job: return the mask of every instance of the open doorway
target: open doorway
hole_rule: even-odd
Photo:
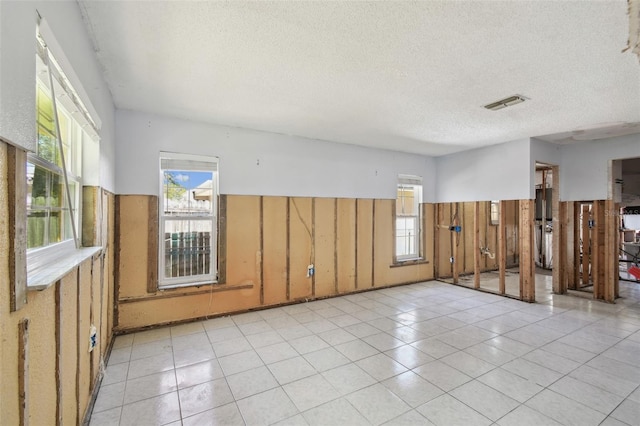
[[[535,285],[536,301],[543,302],[551,299],[554,290],[553,281],[559,277],[554,277],[554,267],[557,261],[558,246],[562,241],[559,237],[559,224],[560,205],[558,192],[559,182],[559,167],[551,164],[536,162],[535,171],[535,194],[534,239]]]

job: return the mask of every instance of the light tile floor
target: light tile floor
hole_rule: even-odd
[[[91,420],[91,425],[331,425],[536,425],[639,425],[640,415],[640,285],[621,282],[622,298],[612,305],[579,297],[546,295],[541,303],[531,304],[434,281],[207,320],[116,337]]]

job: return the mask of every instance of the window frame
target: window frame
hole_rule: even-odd
[[[71,253],[78,248],[82,239],[82,172],[83,168],[82,159],[83,144],[95,139],[97,134],[92,137],[86,131],[82,120],[77,120],[71,111],[77,108],[74,96],[75,91],[68,82],[64,85],[60,82],[67,79],[58,64],[47,50],[41,35],[37,34],[36,65],[39,71],[36,75],[35,87],[36,93],[36,122],[35,137],[39,139],[41,132],[40,127],[45,125],[40,120],[40,96],[47,96],[47,102],[55,103],[55,108],[52,112],[51,120],[54,124],[53,133],[45,129],[53,139],[52,143],[55,144],[55,163],[40,155],[38,151],[40,145],[36,141],[36,153],[27,153],[25,165],[27,172],[24,178],[29,179],[28,168],[33,167],[34,176],[36,167],[45,171],[47,180],[46,187],[47,194],[51,188],[51,179],[54,175],[59,177],[61,188],[61,199],[60,206],[51,206],[47,196],[45,205],[34,205],[33,199],[27,198],[25,205],[27,221],[31,212],[44,212],[46,216],[44,228],[43,244],[35,247],[26,247],[27,273],[29,275],[56,262],[62,256]],[[61,214],[60,241],[51,241],[50,229],[53,211]],[[66,226],[75,226],[77,242],[67,231]],[[67,197],[67,183],[71,188],[71,206]],[[62,161],[66,161],[66,182]],[[27,243],[29,240],[29,226],[27,226]],[[32,190],[27,192],[27,196],[33,197]],[[65,126],[60,125],[61,119],[65,121]],[[60,152],[60,141],[64,150]],[[48,57],[49,65],[45,64]],[[54,86],[52,91],[51,82]]]
[[[217,250],[219,234],[218,226],[220,201],[219,196],[219,158],[206,156],[169,152],[160,152],[159,164],[158,231],[158,281],[157,286],[158,290],[163,290],[184,287],[218,284],[218,255]],[[166,278],[165,273],[166,262],[165,231],[167,221],[173,220],[206,221],[211,223],[211,234],[209,238],[209,248],[210,257],[209,264],[210,270],[208,274],[192,275]],[[212,196],[210,214],[206,215],[165,215],[164,171],[207,172],[212,174]],[[187,166],[191,163],[195,166],[191,168],[186,167],[176,168],[163,168],[163,160],[179,162]],[[211,164],[210,168],[201,167],[203,163]]]
[[[425,260],[423,237],[424,233],[423,224],[422,194],[423,188],[422,181],[422,177],[413,175],[399,175],[396,187],[396,199],[394,205],[394,254],[393,258],[395,263],[401,263]],[[407,238],[398,235],[398,222],[400,218],[414,218],[417,231],[412,237],[415,250],[409,253],[403,254],[398,254],[398,238]],[[413,210],[417,213],[415,215],[411,214],[406,215],[398,214],[398,203],[400,199],[400,191],[411,188],[414,194]]]

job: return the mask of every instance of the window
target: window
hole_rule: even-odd
[[[169,153],[161,153],[160,164],[160,234],[159,287],[174,287],[190,285],[209,284],[216,281],[216,268],[217,260],[215,251],[217,240],[217,225],[216,218],[218,195],[218,185],[217,158]]]
[[[492,200],[490,203],[490,224],[493,225],[499,225],[499,204],[500,202],[496,200]]]
[[[400,175],[398,180],[396,206],[396,261],[403,261],[421,258],[421,235],[422,233],[420,204],[422,200],[422,180],[419,176]]]
[[[60,254],[76,247],[75,237],[80,241],[80,215],[82,184],[82,168],[83,144],[98,142],[97,126],[59,65],[48,49],[42,35],[38,32],[36,36],[37,43],[36,58],[36,152],[28,154],[26,167],[27,189],[26,204],[27,216],[27,263],[30,271],[49,263]]]

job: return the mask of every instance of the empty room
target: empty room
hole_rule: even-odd
[[[633,426],[640,417],[640,0],[530,1],[194,1],[0,0],[0,426],[90,425],[366,425]]]

